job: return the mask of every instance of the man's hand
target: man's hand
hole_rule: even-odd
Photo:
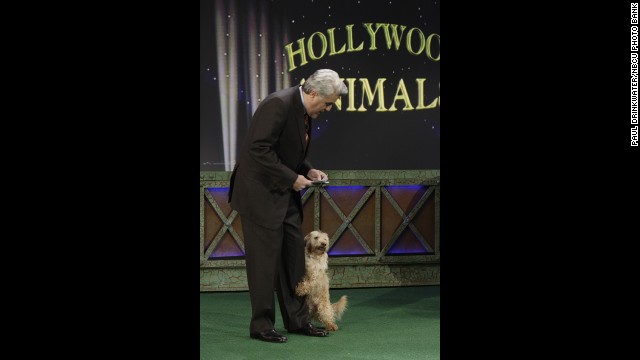
[[[323,181],[327,181],[328,179],[328,175],[323,172],[319,170],[315,169],[310,169],[307,175],[307,177],[314,181],[319,181],[317,180]]]
[[[299,191],[307,187],[312,185],[312,182],[310,181],[302,175],[298,175],[297,179],[296,180],[293,185],[293,189],[296,191]]]

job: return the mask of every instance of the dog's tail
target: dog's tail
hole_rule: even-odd
[[[336,316],[336,319],[340,320],[344,312],[347,308],[347,296],[343,295],[337,302],[332,304],[333,309]]]

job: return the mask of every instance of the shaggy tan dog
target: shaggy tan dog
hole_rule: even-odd
[[[305,242],[305,261],[306,273],[303,279],[296,287],[296,294],[299,296],[307,296],[307,301],[312,318],[324,324],[327,330],[332,331],[339,330],[335,321],[340,319],[347,306],[347,296],[342,296],[338,302],[331,304],[329,290],[329,279],[327,274],[328,266],[328,256],[327,254],[329,242],[328,234],[321,231],[312,231],[304,238]]]

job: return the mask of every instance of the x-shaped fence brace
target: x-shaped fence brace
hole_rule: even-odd
[[[319,214],[319,195],[323,196],[342,221],[342,223],[330,238],[330,249],[348,228],[369,256],[375,253],[352,224],[353,220],[372,195],[381,193],[385,196],[391,205],[403,220],[381,252],[382,255],[386,254],[408,227],[428,252],[434,252],[412,221],[434,191],[434,187],[429,187],[409,213],[405,213],[387,189],[383,186],[370,186],[358,201],[347,217],[324,187],[312,187],[303,194],[302,199],[303,205],[313,196],[315,196],[314,209],[316,214]],[[223,223],[204,255],[204,259],[208,259],[221,240],[225,233],[229,233],[244,252],[244,241],[231,225],[239,214],[234,209],[227,217],[209,191],[205,191],[205,197]],[[319,228],[317,216],[314,228]],[[376,201],[379,202],[379,195],[376,195]]]
[[[231,212],[228,218],[224,215],[224,213],[215,200],[209,191],[205,191],[205,195],[209,203],[217,214],[220,219],[223,223],[223,225],[218,232],[214,238],[212,242],[206,251],[204,255],[204,259],[208,259],[221,240],[227,230],[230,233],[236,243],[239,245],[243,252],[245,248],[243,241],[239,235],[232,226],[233,221],[234,221],[238,214],[238,212],[234,210]]]
[[[428,252],[433,252],[433,250],[416,227],[412,222],[414,218],[429,198],[434,192],[434,187],[429,187],[416,204],[407,215],[384,186],[371,186],[362,196],[348,216],[346,216],[333,200],[325,188],[313,188],[303,194],[303,203],[306,203],[311,196],[318,193],[325,197],[328,203],[343,221],[341,225],[331,237],[329,247],[331,248],[347,228],[351,231],[357,240],[370,256],[375,253],[352,224],[352,221],[370,197],[375,193],[382,193],[389,201],[391,205],[403,220],[401,224],[396,230],[387,244],[381,251],[381,254],[386,254],[404,231],[408,227]],[[319,213],[319,199],[316,199],[314,206],[316,207],[315,214]],[[314,227],[318,228],[319,224],[316,223]]]

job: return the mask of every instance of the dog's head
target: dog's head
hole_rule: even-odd
[[[327,233],[317,230],[319,231],[312,231],[304,237],[305,243],[305,248],[306,252],[310,254],[321,255],[328,251],[329,243],[329,238]]]

